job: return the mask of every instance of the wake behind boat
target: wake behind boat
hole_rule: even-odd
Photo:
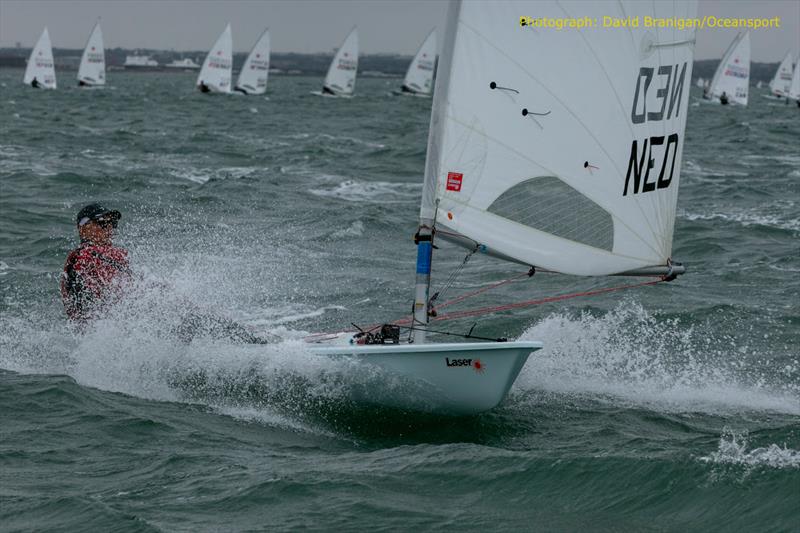
[[[464,415],[488,410],[501,402],[531,353],[541,348],[541,343],[483,339],[491,342],[434,344],[428,341],[430,321],[449,318],[437,313],[430,287],[434,242],[440,238],[469,248],[468,257],[476,252],[529,267],[531,276],[539,269],[576,276],[657,276],[643,285],[672,280],[685,269],[670,260],[694,51],[694,29],[632,29],[628,32],[537,32],[521,26],[509,32],[508,21],[535,10],[540,17],[561,17],[561,2],[503,2],[455,2],[450,5],[433,105],[417,242],[416,283],[412,319],[375,326],[351,335],[334,335],[336,342],[349,339],[349,344],[312,348],[317,355],[355,359],[419,385],[412,394],[371,395],[366,401],[412,409]],[[661,17],[693,18],[697,12],[697,1],[660,2],[627,0],[583,3],[572,16],[595,19],[616,11],[635,17],[656,13]],[[665,74],[666,88],[651,83],[654,72]],[[598,80],[592,91],[585,91],[586,78]],[[479,312],[516,308],[513,304]]]

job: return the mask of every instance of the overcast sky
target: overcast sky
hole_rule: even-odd
[[[231,0],[223,1],[201,0],[0,0],[0,47],[11,47],[18,42],[24,47],[32,47],[44,26],[48,25],[54,47],[82,48],[97,17],[101,17],[106,47],[200,50],[209,48],[228,21],[232,24],[235,51],[247,52],[266,25],[270,28],[273,50],[280,52],[312,52],[329,51],[338,46],[353,24],[359,27],[361,49],[363,53],[413,53],[432,27],[444,28],[446,4],[443,0],[420,1],[416,0]],[[700,0],[699,14],[727,17],[781,17],[781,28],[752,31],[752,60],[778,62],[789,49],[797,56],[800,51],[800,0],[737,1],[733,0]],[[707,29],[697,33],[696,59],[720,58],[737,30]]]

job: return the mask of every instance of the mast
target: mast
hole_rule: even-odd
[[[433,241],[433,232],[431,227],[422,223],[415,238],[417,246],[416,279],[412,327],[421,326],[419,330],[411,330],[412,334],[411,338],[412,342],[424,343],[426,339],[426,333],[425,328],[429,321],[428,307],[430,287]]]

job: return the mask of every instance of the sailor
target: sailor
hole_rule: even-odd
[[[40,83],[38,81],[36,77],[35,76],[31,82],[31,87],[35,88],[39,88],[40,87]]]
[[[729,104],[729,100],[727,95],[725,91],[723,91],[721,96],[720,97],[720,103],[723,105],[727,105]]]
[[[61,277],[61,294],[67,315],[71,320],[82,324],[93,318],[100,316],[109,305],[121,297],[124,284],[131,279],[131,271],[128,264],[128,254],[125,249],[115,246],[112,241],[115,230],[122,215],[118,210],[109,210],[97,203],[92,203],[79,210],[76,220],[80,241],[80,245],[69,253]]]
[[[81,244],[69,253],[61,277],[61,293],[67,316],[81,328],[94,319],[102,317],[109,307],[123,298],[126,287],[135,278],[129,266],[127,250],[113,244],[114,233],[122,214],[116,210],[109,210],[97,203],[92,203],[80,210],[76,220]],[[182,302],[181,321],[174,334],[187,343],[199,335],[242,343],[265,344],[271,341],[266,338],[253,335],[247,327],[231,320],[200,309],[189,302]]]
[[[199,86],[200,91],[204,93],[208,93],[210,92],[210,88],[201,80]]]

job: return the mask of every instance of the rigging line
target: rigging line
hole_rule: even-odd
[[[468,293],[466,293],[450,300],[442,303],[435,307],[440,309],[462,301],[471,297],[512,282],[522,278],[523,277],[530,277],[530,271],[500,281],[489,285]]]
[[[640,283],[613,287],[544,298],[491,307],[487,307],[463,311],[458,311],[431,318],[431,321],[441,321],[476,316],[510,310],[556,302],[581,297],[591,296],[614,292],[622,290],[647,286],[665,282],[666,278],[660,277],[659,279]]]
[[[435,292],[433,296],[429,298],[429,304],[444,294],[452,285],[455,281],[457,277],[464,268],[471,257],[476,253],[478,247],[476,244],[476,247],[469,251],[462,262],[450,275],[441,289]]]

